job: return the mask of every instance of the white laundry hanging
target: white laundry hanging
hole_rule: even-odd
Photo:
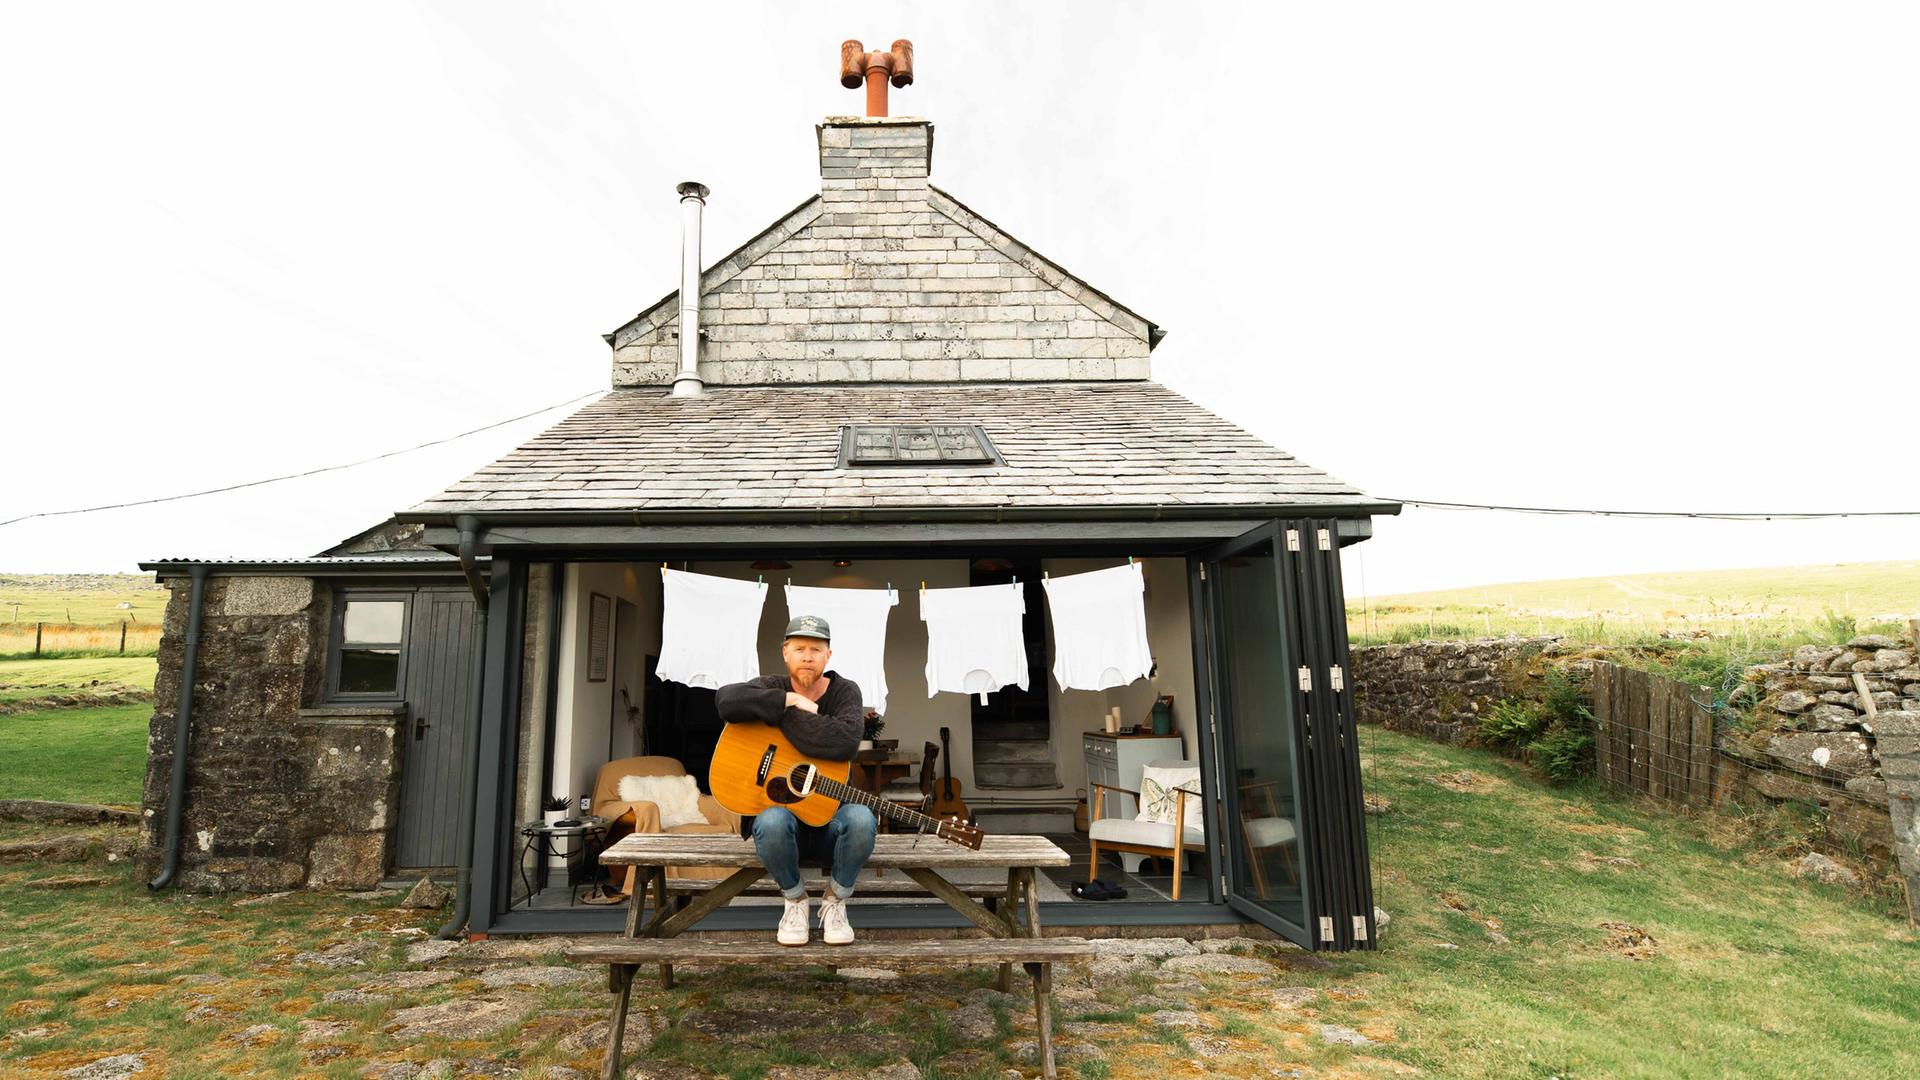
[[[761,672],[756,640],[767,588],[764,583],[663,569],[663,618],[661,651],[655,672],[660,679],[708,689],[756,678]]]
[[[1148,640],[1144,608],[1144,581],[1140,565],[1131,561],[1123,566],[1044,580],[1053,629],[1054,676],[1061,689],[1103,690],[1125,685],[1148,674],[1153,664]]]
[[[862,691],[863,705],[885,714],[887,693],[884,660],[887,621],[892,607],[900,601],[896,590],[806,587],[789,584],[785,587],[789,619],[811,614],[827,620],[832,635],[830,668],[852,680]]]
[[[988,694],[1010,684],[1027,690],[1029,682],[1027,655],[1021,624],[1025,609],[1023,588],[1017,582],[1007,585],[921,590],[919,611],[928,631],[928,655],[926,671],[929,698],[942,691],[977,695],[984,705]]]

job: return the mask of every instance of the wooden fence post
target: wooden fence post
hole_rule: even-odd
[[[1613,782],[1610,742],[1611,738],[1610,728],[1612,720],[1609,670],[1611,666],[1605,662],[1596,662],[1589,684],[1595,719],[1595,763],[1596,773],[1604,783],[1610,786]]]
[[[123,620],[120,630],[119,654],[123,656],[125,652],[127,632],[127,623]]]
[[[1670,684],[1666,679],[1648,675],[1647,735],[1648,755],[1650,764],[1648,792],[1657,798],[1670,798],[1671,766],[1668,741]]]
[[[42,647],[43,622],[36,622],[36,632],[34,652],[34,656],[37,658],[41,655]]]
[[[1710,691],[1696,690],[1689,693],[1691,742],[1690,791],[1692,805],[1703,807],[1711,803],[1716,749]],[[1699,694],[1707,694],[1706,700],[1701,700]]]

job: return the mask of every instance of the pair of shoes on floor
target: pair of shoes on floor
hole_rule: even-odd
[[[1076,898],[1090,900],[1107,900],[1123,898],[1127,895],[1127,890],[1116,883],[1098,878],[1088,882],[1076,882],[1070,888],[1071,894]]]
[[[809,910],[810,898],[784,899],[785,907],[776,932],[776,941],[783,946],[798,947],[808,944],[810,923]],[[850,945],[856,938],[847,917],[846,901],[830,893],[821,901],[819,922],[822,930],[822,940],[829,945]]]
[[[615,891],[603,885],[595,885],[579,897],[581,903],[592,905],[606,906],[624,904],[628,901],[628,893]]]

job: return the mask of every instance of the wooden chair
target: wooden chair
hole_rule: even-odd
[[[1269,896],[1265,877],[1263,853],[1278,847],[1283,869],[1296,886],[1300,880],[1295,855],[1297,844],[1297,827],[1293,818],[1282,815],[1278,790],[1282,782],[1277,779],[1240,785],[1241,832],[1247,849],[1249,866],[1255,889],[1262,898]],[[1255,809],[1257,802],[1264,802],[1264,812]]]
[[[1139,792],[1095,783],[1092,787],[1094,793],[1089,831],[1090,855],[1089,882],[1097,876],[1099,855],[1102,849],[1168,858],[1173,862],[1171,899],[1179,901],[1185,851],[1205,851],[1204,829],[1188,823],[1187,804],[1190,798],[1194,803],[1193,820],[1200,820],[1200,796],[1187,791],[1183,786],[1172,788],[1175,796],[1174,820],[1170,823],[1101,816],[1106,812],[1105,795],[1111,791],[1133,796],[1138,804],[1143,801]]]

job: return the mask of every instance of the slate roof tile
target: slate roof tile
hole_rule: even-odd
[[[962,505],[1082,509],[1104,505],[1252,506],[1377,504],[1381,501],[1276,449],[1155,382],[713,387],[702,397],[674,398],[655,388],[614,390],[495,462],[411,509],[412,515],[499,511],[715,510],[795,507],[917,509]],[[980,424],[1005,460],[1004,465],[838,467],[843,424],[934,423]]]

